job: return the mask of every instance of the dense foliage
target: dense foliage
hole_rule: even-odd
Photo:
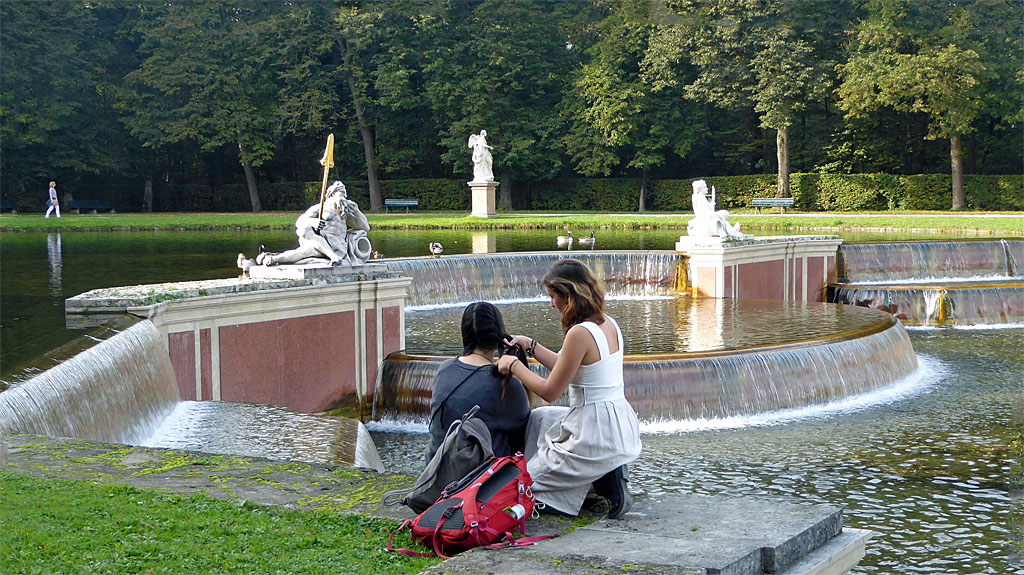
[[[326,134],[336,134],[335,171],[366,207],[379,210],[383,197],[415,197],[430,207],[461,210],[468,195],[464,183],[471,173],[468,134],[487,129],[502,208],[615,210],[680,209],[688,202],[687,178],[717,176],[752,177],[759,195],[791,195],[807,209],[947,208],[1018,209],[1020,185],[976,177],[1023,172],[1024,0],[913,1],[909,0],[806,0],[798,3],[739,0],[519,0],[286,1],[204,0],[173,2],[7,0],[0,4],[0,195],[26,212],[41,206],[51,178],[66,199],[107,199],[121,211],[297,209],[315,197]],[[731,183],[718,186],[724,198],[745,198],[753,192]]]

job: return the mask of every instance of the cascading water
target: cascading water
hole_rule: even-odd
[[[154,323],[144,319],[123,330],[104,329],[116,333],[31,378],[19,382],[0,394],[0,441],[9,434],[22,433],[225,454],[354,466],[384,471],[374,444],[362,422],[345,418],[306,415],[276,406],[234,403],[181,401],[166,345]],[[74,343],[66,347],[78,350],[84,343]]]
[[[717,418],[751,414],[830,401],[883,387],[910,374],[918,367],[916,357],[905,331],[897,321],[879,314],[869,313],[874,323],[859,330],[835,334],[828,339],[731,351],[629,355],[625,358],[624,371],[626,397],[642,420]],[[373,414],[375,420],[423,419],[428,414],[434,375],[445,357],[394,355],[386,361],[377,386]],[[532,370],[546,378],[548,370],[537,364],[531,364]]]
[[[942,242],[913,242],[866,244],[843,244],[840,249],[841,253],[840,280],[849,283],[872,283],[889,282],[895,279],[904,280],[927,281],[957,279],[1004,279],[1010,277],[1010,250],[1024,251],[1024,241],[1008,241]]]
[[[642,418],[649,420],[725,417],[818,403],[882,387],[912,373],[917,367],[916,357],[901,324],[878,312],[821,304],[673,298],[679,258],[674,252],[569,254],[588,263],[599,277],[605,277],[609,313],[617,318],[627,338],[625,374],[627,398]],[[556,317],[548,317],[538,280],[562,254],[498,254],[437,259],[421,258],[388,263],[415,278],[406,317],[407,355],[396,354],[385,360],[376,388],[373,419],[422,419],[428,410],[434,374],[442,360],[458,353],[458,318],[464,303],[481,299],[498,304],[511,331],[530,334],[553,344],[561,338]],[[547,374],[541,365],[531,366],[540,374]],[[545,326],[556,330],[552,333],[542,332]]]
[[[496,255],[459,255],[442,258],[415,258],[390,260],[386,262],[389,270],[402,272],[416,279],[410,287],[407,302],[408,307],[432,306],[477,301],[511,301],[545,296],[539,281],[554,262],[570,256],[583,261],[600,277],[604,278],[608,291],[626,297],[643,297],[673,295],[679,258],[673,251],[589,252],[554,252],[516,253]]]
[[[1019,263],[1024,259],[1024,241],[1014,240],[995,241],[842,245],[841,250],[841,274],[849,283],[831,286],[829,301],[878,309],[888,311],[908,325],[952,326],[1013,325],[1024,323],[1024,277]]]
[[[0,425],[3,433],[24,433],[122,443],[138,443],[148,437],[179,401],[179,394],[166,347],[157,328],[150,321],[141,321],[122,332],[73,357],[35,377],[0,394]]]

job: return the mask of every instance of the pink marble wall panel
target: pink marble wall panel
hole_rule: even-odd
[[[724,281],[722,298],[731,298],[733,293],[733,287],[735,275],[737,270],[735,266],[724,266]]]
[[[737,297],[748,299],[766,299],[780,301],[784,299],[784,291],[786,279],[783,260],[779,260],[741,264],[739,268],[739,279]]]
[[[391,353],[401,350],[401,318],[401,310],[400,306],[389,306],[382,309],[382,338],[383,342],[382,359]]]
[[[376,309],[367,309],[364,313],[366,352],[366,364],[367,368],[366,387],[366,398],[373,398],[378,370],[378,364],[380,360],[377,356],[377,334]]]
[[[195,361],[195,346],[194,333],[190,331],[173,333],[168,334],[168,348],[170,360],[173,368],[181,399],[187,401],[196,400]]]
[[[208,328],[200,329],[200,346],[201,368],[200,373],[202,398],[208,400],[213,399],[212,354],[211,330]]]
[[[826,298],[825,293],[826,277],[824,267],[824,257],[807,257],[807,278],[808,292],[807,301],[824,302]],[[832,262],[832,266],[831,273],[835,273],[834,258],[829,258]]]
[[[286,406],[299,411],[313,413],[331,409],[356,395],[356,340],[354,311],[220,327],[220,365],[221,399],[225,401],[244,401]]]

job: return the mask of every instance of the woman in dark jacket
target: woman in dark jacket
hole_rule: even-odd
[[[426,461],[430,461],[453,421],[460,418],[475,405],[481,406],[476,416],[484,422],[490,432],[493,452],[496,457],[511,455],[524,449],[525,428],[530,414],[529,400],[525,389],[516,378],[498,373],[494,364],[503,349],[503,339],[508,336],[500,313],[496,306],[487,302],[471,303],[463,312],[461,327],[463,346],[463,354],[443,362],[435,377],[431,403],[430,440],[426,453]]]

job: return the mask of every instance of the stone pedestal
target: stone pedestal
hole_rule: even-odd
[[[676,246],[676,251],[686,259],[686,287],[700,297],[758,299],[785,301],[825,301],[825,291],[827,284],[836,282],[836,268],[837,250],[842,241],[834,236],[789,236],[750,238],[739,240],[723,240],[717,237],[696,237],[682,236]]]
[[[468,183],[472,191],[472,208],[471,215],[475,217],[488,218],[496,218],[497,216],[495,209],[496,205],[495,196],[496,189],[499,183],[498,181],[482,182],[472,181]]]

